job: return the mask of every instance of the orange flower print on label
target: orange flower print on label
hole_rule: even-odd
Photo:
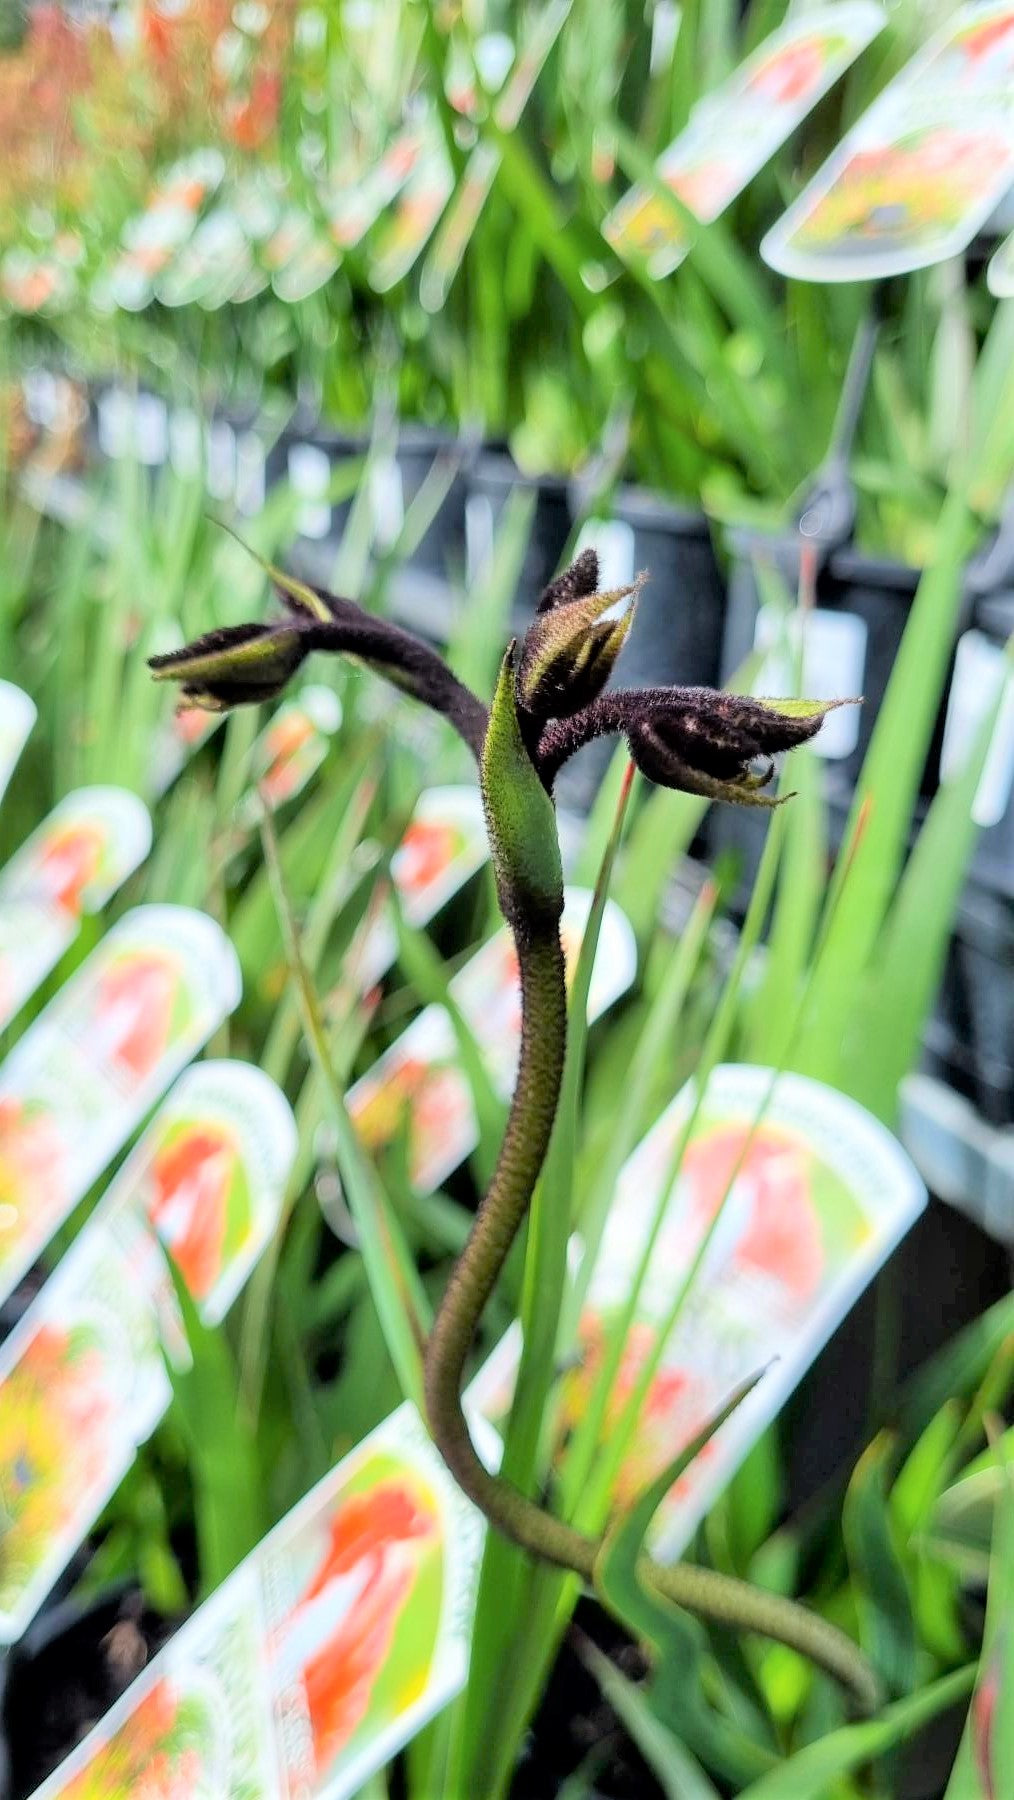
[[[702,1230],[710,1224],[735,1173],[734,1190],[750,1208],[736,1239],[734,1260],[737,1265],[758,1270],[785,1286],[796,1300],[804,1301],[819,1288],[824,1262],[819,1222],[812,1202],[809,1169],[810,1158],[804,1146],[788,1134],[763,1125],[756,1131],[741,1168],[736,1171],[749,1128],[734,1126],[709,1132],[689,1145],[680,1175],[689,1190],[691,1208]]]
[[[83,822],[55,831],[43,847],[38,860],[36,875],[38,897],[76,916],[81,912],[85,893],[100,872],[106,845],[106,832],[99,823]]]
[[[399,892],[403,897],[411,896],[433,884],[444,872],[458,852],[461,842],[460,833],[446,823],[417,820],[411,823],[392,862],[392,873]]]
[[[99,978],[94,1001],[94,1035],[98,1051],[126,1077],[139,1083],[153,1070],[169,1043],[179,982],[176,968],[163,954],[138,952],[123,955]]]
[[[0,1098],[0,1263],[3,1259],[4,1244],[16,1240],[22,1218],[48,1214],[62,1209],[65,1194],[68,1150],[56,1119],[46,1107],[12,1098]]]
[[[170,1251],[195,1299],[205,1298],[221,1274],[225,1244],[229,1190],[236,1168],[236,1148],[225,1131],[211,1126],[190,1130],[157,1153],[151,1168],[147,1199],[148,1216],[162,1241]]]
[[[300,1648],[300,1664],[312,1734],[316,1773],[325,1774],[369,1712],[376,1681],[389,1653],[397,1623],[413,1589],[419,1550],[436,1537],[439,1523],[414,1484],[393,1477],[341,1501],[326,1525],[322,1553],[295,1602],[286,1625],[285,1637]]]

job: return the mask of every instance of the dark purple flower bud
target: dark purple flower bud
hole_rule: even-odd
[[[645,706],[627,729],[632,758],[646,776],[660,785],[739,804],[770,808],[780,804],[779,799],[762,792],[774,776],[773,756],[799,746],[816,735],[829,709],[848,702],[758,699],[705,689],[673,690],[669,706]]]
[[[594,594],[598,587],[599,571],[598,556],[594,549],[589,547],[582,551],[575,561],[546,587],[537,605],[537,614],[542,615],[574,600]]]
[[[240,704],[256,703],[275,697],[300,665],[311,646],[303,629],[289,619],[267,624],[244,624],[213,630],[183,648],[149,659],[156,680],[179,680],[182,694],[189,704],[218,712]]]
[[[552,610],[538,615],[524,637],[516,678],[516,696],[519,707],[538,721],[568,717],[588,706],[604,689],[630,629],[641,580],[633,585],[557,603]]]

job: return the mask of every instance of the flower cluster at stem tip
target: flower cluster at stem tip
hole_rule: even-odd
[[[757,808],[781,803],[766,791],[774,776],[774,757],[815,737],[829,709],[849,702],[750,697],[698,686],[606,688],[632,624],[644,575],[632,584],[600,593],[597,555],[588,548],[544,590],[533,622],[507,655],[518,728],[528,759],[548,795],[563,764],[590,740],[609,735],[625,735],[634,765],[654,784]],[[155,678],[178,680],[185,704],[217,711],[275,698],[314,650],[345,654],[383,674],[407,694],[446,717],[480,759],[489,721],[488,707],[455,676],[435,649],[413,634],[347,600],[268,568],[285,613],[274,621],[241,624],[211,631],[184,647],[150,659]]]

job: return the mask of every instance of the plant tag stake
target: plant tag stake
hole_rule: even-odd
[[[865,280],[903,274],[961,254],[1014,181],[1014,4],[966,4],[882,93],[795,202],[763,239],[760,253],[770,265],[789,277],[822,282]]]
[[[78,789],[60,802],[0,873],[0,1029],[6,1026],[76,938],[82,914],[99,912],[148,854],[151,843],[151,821],[144,804],[132,793],[112,786]]]
[[[799,1074],[781,1073],[748,1149],[744,1147],[774,1077],[774,1070],[748,1065],[722,1065],[714,1071],[677,1179],[667,1195],[663,1190],[694,1095],[692,1084],[682,1090],[623,1167],[578,1326],[578,1356],[562,1381],[558,1424],[564,1438],[583,1415],[610,1334],[627,1303],[630,1288],[660,1207],[661,1223],[605,1417],[604,1434],[611,1434],[648,1358],[662,1347],[613,1496],[618,1505],[634,1499],[700,1431],[741,1382],[769,1364],[756,1387],[677,1483],[656,1517],[653,1553],[664,1560],[678,1557],[744,1457],[926,1202],[925,1189],[913,1165],[886,1127],[847,1096]],[[496,1424],[509,1406],[520,1349],[519,1331],[513,1326],[473,1382],[467,1400]],[[697,1275],[674,1323],[671,1315],[693,1261],[713,1226]]]
[[[180,1800],[243,1794],[247,1800],[347,1800],[462,1687],[468,1663],[470,1622],[485,1523],[448,1474],[414,1407],[407,1402],[371,1433],[278,1524],[177,1634],[96,1728],[37,1792],[36,1800],[82,1800],[115,1779],[124,1792],[140,1791],[144,1773],[156,1759]],[[495,1459],[499,1447],[487,1428],[479,1439],[483,1454]]]
[[[941,776],[946,779],[959,773],[973,746],[979,728],[1003,687],[1004,696],[986,761],[972,807],[972,819],[983,829],[997,824],[1006,814],[1014,784],[1014,685],[1010,678],[1010,665],[1002,647],[977,630],[967,631],[958,640],[940,755]]]
[[[375,1153],[390,1144],[407,1121],[410,1179],[417,1192],[431,1192],[470,1154],[479,1139],[478,1125],[468,1080],[457,1062],[454,1026],[446,1010],[435,1004],[426,1007],[376,1065],[349,1090],[348,1110],[366,1146]],[[506,1097],[513,1081],[520,1039],[520,998],[515,953],[506,927],[491,937],[450,982],[450,993],[481,1048],[495,1090]],[[636,952],[629,922],[612,900],[605,911],[589,995],[589,1018],[598,1018],[631,984],[636,968]],[[567,895],[562,931],[569,972],[573,970],[591,905],[590,892],[572,888]]]
[[[812,11],[776,30],[720,88],[697,104],[686,128],[658,160],[657,175],[704,225],[716,220],[884,26],[887,16],[879,5],[860,0],[844,0],[841,4]],[[633,187],[611,211],[601,227],[607,240],[619,256],[635,255],[646,260],[649,274],[656,279],[674,272],[692,247],[692,236],[657,197],[640,185]]]
[[[168,1271],[152,1237],[152,1226],[173,1256],[207,1324],[218,1323],[244,1283],[277,1224],[284,1187],[296,1153],[296,1129],[291,1109],[274,1083],[258,1069],[236,1062],[209,1061],[185,1071],[81,1233],[0,1351],[0,1442],[4,1447],[4,1556],[0,1576],[0,1642],[15,1642],[96,1519],[169,1404],[172,1392],[162,1352],[186,1360],[186,1343]]]
[[[236,955],[220,927],[206,915],[185,907],[152,905],[135,908],[120,920],[32,1024],[0,1068],[0,1298],[6,1297],[155,1101],[240,1000],[240,975]]]
[[[21,689],[6,681],[0,679],[0,800],[2,798],[21,753],[37,717],[37,710],[33,701]]]

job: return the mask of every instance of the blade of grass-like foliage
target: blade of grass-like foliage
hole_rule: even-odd
[[[956,489],[948,497],[941,520],[938,559],[920,581],[855,793],[846,838],[863,818],[864,830],[849,861],[847,886],[841,857],[826,900],[827,952],[811,990],[808,1011],[793,1054],[793,1068],[833,1083],[837,1075],[841,1044],[852,1017],[856,988],[872,954],[901,867],[920,776],[935,723],[960,596],[963,559],[968,547],[968,509],[962,493]]]
[[[261,838],[284,939],[288,964],[295,985],[310,1055],[326,1088],[345,1189],[356,1224],[373,1297],[384,1330],[385,1340],[405,1396],[423,1405],[421,1351],[430,1319],[428,1302],[409,1248],[356,1135],[335,1076],[317,998],[302,959],[298,937],[281,874],[276,836],[270,816],[267,812],[261,824]]]
[[[870,971],[856,1000],[848,1048],[842,1059],[841,1085],[890,1124],[896,1112],[898,1084],[917,1059],[920,1039],[942,973],[952,922],[978,834],[972,811],[1003,699],[1003,683],[992,707],[982,722],[966,764],[955,778],[944,783],[934,798],[886,918]],[[1014,650],[1008,649],[1008,664],[1014,668]]]
[[[687,852],[707,808],[706,801],[690,795],[655,788],[648,796],[634,821],[614,887],[615,896],[630,921],[642,953],[656,926],[659,908],[665,887],[679,858]]]
[[[530,1212],[521,1311],[523,1347],[501,1466],[504,1477],[526,1492],[534,1491],[548,1398],[552,1385],[573,1202],[573,1181],[579,1103],[585,1063],[588,997],[610,883],[633,783],[634,767],[629,765],[617,800],[611,832],[604,851],[568,1001],[567,1049],[560,1099],[550,1145]],[[452,1745],[448,1779],[462,1792],[479,1791],[480,1769],[468,1759],[471,1750],[482,1743],[491,1696],[517,1626],[526,1561],[514,1546],[492,1532],[487,1535],[477,1597],[468,1687],[459,1712],[460,1725]]]
[[[797,795],[790,806],[771,925],[768,935],[763,977],[748,1008],[746,1052],[749,1060],[762,1064],[777,1064],[784,1058],[798,1005],[798,999],[813,946],[814,933],[825,886],[825,836],[820,763],[805,746],[792,758],[791,779]]]
[[[461,616],[448,647],[447,659],[455,674],[474,691],[485,696],[493,690],[502,657],[504,642],[508,636],[511,604],[516,592],[530,536],[535,507],[535,491],[518,487],[511,491],[496,522],[491,560],[470,589]]]
[[[481,1184],[487,1182],[493,1170],[506,1116],[506,1105],[492,1086],[482,1051],[472,1028],[455,999],[443,960],[424,933],[415,931],[406,923],[393,895],[392,906],[398,936],[398,960],[410,982],[414,993],[425,1003],[437,1004],[446,1012],[453,1028],[458,1058],[470,1090],[479,1136],[473,1158]]]
[[[1008,1445],[994,1447],[994,1460],[999,1479],[991,1549],[986,1625],[977,1683],[962,1742],[944,1800],[1000,1800],[1014,1790],[1014,1646],[1011,1635],[1011,1619],[1014,1612],[1014,1489]]]
[[[578,1653],[597,1681],[603,1696],[612,1708],[669,1800],[719,1800],[718,1791],[695,1758],[653,1711],[643,1689],[633,1682],[590,1641],[582,1636],[578,1642]]]
[[[262,1536],[267,1523],[260,1510],[261,1487],[255,1440],[238,1407],[238,1386],[235,1366],[223,1331],[203,1325],[187,1285],[168,1253],[167,1261],[191,1357],[190,1368],[178,1368],[168,1356],[165,1363],[173,1389],[175,1409],[189,1448],[202,1592],[207,1593],[216,1588]]]
[[[1008,307],[996,313],[975,373],[973,444],[945,499],[938,526],[934,561],[921,578],[855,793],[850,821],[852,827],[865,812],[865,830],[853,856],[847,892],[843,892],[841,863],[830,886],[825,910],[830,954],[824,958],[820,979],[813,984],[810,1008],[793,1057],[793,1066],[820,1079],[840,1080],[840,1047],[847,1038],[857,987],[870,964],[900,871],[919,782],[935,724],[961,597],[963,561],[970,547],[971,523],[969,496],[980,476],[983,422],[994,416],[997,393],[1007,393],[1014,384],[1009,348],[1014,330]]]
[[[607,1530],[595,1566],[595,1587],[601,1598],[622,1624],[637,1637],[651,1645],[658,1656],[665,1656],[668,1644],[668,1628],[673,1610],[663,1599],[653,1594],[641,1581],[638,1566],[645,1549],[645,1541],[654,1516],[670,1490],[761,1379],[760,1372],[739,1385],[726,1403],[680,1451]]]
[[[910,1439],[925,1429],[935,1414],[953,1397],[972,1393],[984,1378],[994,1359],[1014,1332],[1014,1296],[1013,1292],[997,1301],[950,1339],[909,1381],[903,1391],[898,1417],[900,1431]]]
[[[322,952],[344,894],[349,859],[360,835],[376,789],[375,777],[362,774],[342,812],[325,878],[319,885],[305,923],[300,946],[309,979],[315,977]],[[243,1309],[240,1348],[241,1391],[251,1417],[257,1417],[268,1349],[268,1320],[278,1261],[291,1210],[300,1189],[290,1180],[273,1234],[250,1280]],[[298,1005],[291,993],[284,996],[272,1020],[259,1065],[276,1080],[283,1083],[288,1075],[300,1025]],[[351,1044],[347,1044],[343,1075],[348,1073]]]
[[[966,1666],[945,1676],[912,1695],[888,1705],[877,1719],[838,1728],[789,1757],[784,1763],[741,1791],[740,1800],[827,1800],[839,1780],[911,1738],[918,1730],[952,1707],[961,1703],[971,1690],[974,1678],[974,1666]]]
[[[917,1684],[917,1647],[911,1598],[905,1569],[894,1544],[886,1488],[887,1464],[894,1451],[890,1440],[882,1433],[865,1451],[854,1472],[845,1497],[842,1522],[851,1576],[851,1586],[859,1616],[861,1645],[890,1693],[899,1695],[911,1692]]]

